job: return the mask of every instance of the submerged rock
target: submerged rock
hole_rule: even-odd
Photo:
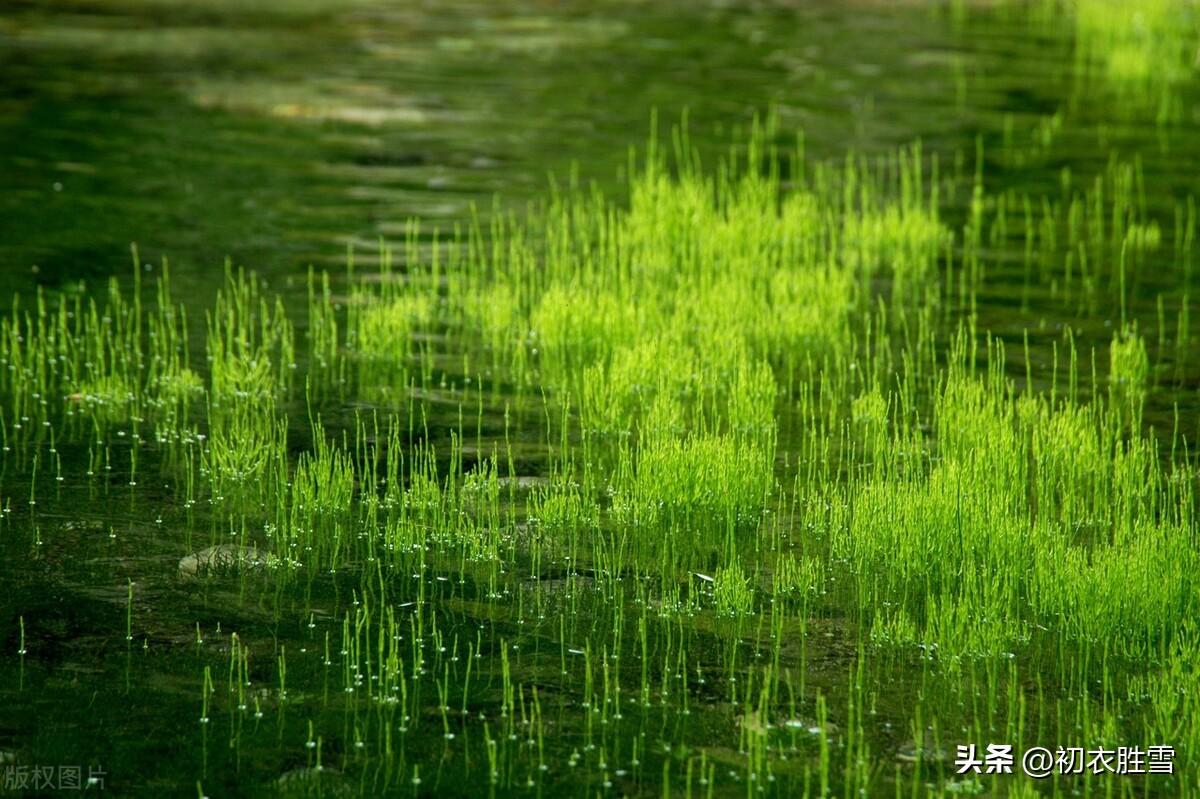
[[[184,557],[179,562],[178,569],[180,577],[184,579],[195,579],[202,573],[216,571],[233,571],[239,569],[260,569],[272,565],[276,559],[273,555],[259,551],[256,547],[233,544],[219,544]]]
[[[896,755],[897,760],[907,763],[915,763],[919,761],[927,763],[942,763],[950,761],[950,754],[936,743],[932,735],[926,732],[923,743],[919,746],[915,740],[910,740],[901,745],[898,749]]]
[[[523,500],[527,499],[529,494],[536,490],[548,487],[550,483],[549,478],[532,475],[520,475],[509,477],[495,477],[488,480],[477,480],[469,476],[463,486],[461,496],[464,510],[473,511],[485,506],[489,492],[495,490],[502,505],[506,505],[508,499],[514,494]]]
[[[312,767],[297,768],[280,775],[276,782],[277,796],[297,796],[346,797],[355,795],[352,785],[340,771],[327,767]]]

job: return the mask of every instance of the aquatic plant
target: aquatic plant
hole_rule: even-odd
[[[343,276],[308,273],[306,326],[250,272],[228,267],[194,355],[165,268],[145,309],[140,281],[114,282],[101,302],[73,292],[15,312],[0,328],[0,400],[7,494],[29,499],[27,547],[118,546],[116,528],[90,538],[41,516],[71,466],[59,449],[87,447],[88,492],[109,497],[114,467],[132,495],[158,476],[179,507],[149,526],[197,604],[185,627],[124,647],[127,679],[164,650],[201,676],[200,761],[269,748],[296,765],[274,785],[283,793],[386,792],[446,788],[439,762],[463,790],[759,792],[792,795],[971,792],[981,784],[951,775],[946,752],[959,741],[1061,739],[1195,742],[1194,708],[1196,467],[1187,430],[1150,423],[1191,339],[1187,321],[1195,222],[1190,202],[1164,220],[1144,200],[1139,163],[1114,160],[1088,181],[1065,174],[1046,196],[993,189],[984,170],[951,178],[918,148],[809,163],[800,142],[782,144],[772,121],[706,172],[678,127],[671,158],[655,143],[629,168],[626,198],[562,186],[524,217],[500,213],[443,237],[409,229],[398,266],[384,243],[373,271],[350,259]],[[980,294],[1006,268],[1047,289],[1038,301],[1082,325],[987,332]],[[123,573],[114,635],[156,623],[147,605],[158,585]],[[1134,300],[1147,263],[1166,263],[1153,319]],[[1050,792],[1098,791],[1103,777],[1080,773],[1050,785]],[[1103,306],[1113,323],[1087,332],[1086,314]],[[19,614],[19,653],[38,649]],[[1194,778],[1180,774],[1156,785],[1187,790]],[[1167,302],[1179,303],[1173,337],[1165,324]],[[0,516],[7,542],[26,525]],[[967,199],[952,218],[943,205],[956,192]],[[307,350],[297,357],[295,330],[307,333]]]

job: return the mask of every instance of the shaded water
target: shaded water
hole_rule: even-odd
[[[947,179],[972,175],[980,149],[988,190],[1054,194],[1067,169],[1077,190],[1106,174],[1112,153],[1139,158],[1145,215],[1161,224],[1165,245],[1138,270],[1128,289],[1126,314],[1140,324],[1161,384],[1148,401],[1147,424],[1200,430],[1196,338],[1177,321],[1197,283],[1180,280],[1171,260],[1176,208],[1200,188],[1200,86],[1195,79],[1172,88],[1179,111],[1167,121],[1080,72],[1071,29],[1023,11],[905,3],[330,3],[314,0],[265,4],[79,1],[68,3],[10,2],[0,16],[0,295],[68,292],[128,274],[131,241],[150,277],[168,257],[174,289],[190,311],[194,363],[203,363],[203,318],[222,282],[225,257],[255,270],[303,328],[308,265],[340,271],[351,246],[360,270],[371,270],[378,240],[403,241],[408,218],[420,217],[422,244],[480,214],[522,209],[571,171],[619,196],[628,148],[644,142],[651,114],[674,121],[687,109],[692,142],[710,163],[767,107],[777,110],[783,142],[802,129],[811,158],[838,161],[851,149],[872,156],[919,139]],[[502,587],[458,573],[454,555],[408,577],[436,606],[438,641],[465,660],[484,646],[483,688],[446,738],[432,681],[420,735],[361,741],[359,715],[327,701],[343,687],[341,666],[326,667],[326,647],[341,642],[343,615],[359,606],[362,573],[322,575],[297,588],[251,570],[194,582],[180,577],[179,558],[225,539],[226,523],[205,507],[184,507],[150,451],[132,487],[128,455],[117,451],[102,474],[90,476],[87,435],[61,445],[61,481],[44,460],[32,504],[30,469],[6,462],[0,493],[9,504],[2,527],[0,752],[21,764],[99,766],[112,794],[183,795],[201,783],[206,794],[407,792],[476,795],[487,765],[481,738],[499,733],[500,647],[520,682],[539,685],[542,714],[566,719],[548,732],[549,779],[543,786],[534,757],[510,757],[501,790],[653,793],[672,764],[676,780],[698,750],[718,766],[721,793],[746,793],[738,735],[753,719],[722,702],[740,668],[699,654],[690,716],[659,709],[618,725],[612,767],[573,766],[572,751],[591,759],[592,733],[567,711],[581,701],[561,647],[583,639],[635,645],[610,608],[638,603],[515,560]],[[1120,323],[1120,305],[1107,282],[1089,290],[1042,278],[1023,256],[1024,232],[1015,221],[993,239],[978,302],[978,326],[999,335],[1044,373],[1068,325],[1083,349],[1106,347]],[[847,673],[861,653],[857,625],[830,601],[816,609],[785,655],[836,708],[848,704]],[[913,663],[899,657],[874,662],[862,706],[880,785],[912,764],[903,757],[913,718],[898,684],[914,690]],[[460,402],[475,403],[451,345],[434,338],[444,394],[422,398],[428,436],[448,451],[451,430],[464,430]],[[246,714],[224,709],[199,726],[205,666],[219,683],[229,668],[232,629],[250,649],[254,687]],[[817,759],[815,705],[802,698],[802,724],[778,732],[798,766],[777,765],[784,794],[804,788],[799,763]],[[540,406],[512,414],[516,475],[547,474]],[[370,402],[318,399],[325,420],[344,427]],[[480,412],[479,439],[506,437],[504,397]],[[960,229],[970,213],[970,192],[961,186],[943,198],[950,227]],[[729,637],[718,619],[690,621],[690,636]],[[750,630],[741,657],[751,663],[770,649]],[[311,445],[308,428],[295,422],[288,439],[293,454]],[[292,698],[281,702],[276,664],[283,651]],[[514,520],[526,514],[524,491],[512,490],[507,505]],[[325,772],[314,773],[316,724]],[[1013,356],[1009,371],[1023,381],[1025,358]],[[671,657],[670,637],[657,641],[656,658]],[[305,419],[303,399],[292,398],[293,419]],[[948,291],[947,325],[959,309]],[[393,748],[407,765],[397,779]]]

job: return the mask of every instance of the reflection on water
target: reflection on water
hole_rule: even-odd
[[[1160,382],[1146,410],[1146,423],[1163,430],[1200,409],[1195,338],[1182,322],[1198,287],[1193,271],[1179,277],[1192,243],[1180,241],[1189,197],[1200,191],[1200,103],[1186,30],[1162,15],[1116,27],[1095,9],[1068,25],[1045,3],[1030,6],[863,2],[465,2],[158,0],[20,1],[0,10],[0,295],[67,290],[129,273],[131,241],[150,275],[168,258],[174,287],[189,309],[195,363],[203,359],[204,323],[228,259],[254,269],[300,319],[306,310],[308,266],[341,270],[350,246],[360,269],[374,269],[379,240],[404,241],[420,218],[415,251],[481,215],[520,210],[572,174],[620,197],[629,147],[644,142],[652,116],[673,122],[687,110],[691,142],[710,164],[768,108],[779,117],[781,143],[801,131],[810,157],[837,162],[852,150],[869,158],[917,140],[938,163],[947,223],[960,232],[977,212],[989,219],[976,307],[978,323],[1047,371],[1069,327],[1082,349],[1108,346],[1124,314],[1139,325]],[[334,577],[313,582],[302,599],[273,589],[265,565],[237,581],[180,581],[180,556],[217,544],[215,524],[176,507],[170,486],[126,493],[114,478],[102,486],[64,481],[49,513],[36,517],[37,557],[17,562],[27,547],[8,546],[6,629],[20,616],[38,653],[2,673],[40,692],[15,712],[0,712],[0,759],[14,749],[104,758],[117,769],[167,761],[191,783],[214,763],[245,768],[281,792],[339,795],[365,788],[336,769],[314,776],[303,714],[271,713],[277,731],[245,731],[245,749],[219,755],[162,716],[197,713],[202,695],[193,664],[201,639],[220,628],[256,631],[248,659],[273,666],[284,643],[297,684],[319,682],[327,639],[359,586]],[[483,580],[460,588],[420,574],[464,648],[480,629],[503,630],[529,680],[567,672],[557,658],[558,615],[595,618],[606,635],[610,605],[590,581],[536,573],[505,588],[506,609],[495,604]],[[1111,285],[1122,246],[1090,231],[1064,246],[1043,220],[1070,218],[1073,197],[1099,187],[1107,203],[1095,216],[1118,215],[1137,224],[1124,309]],[[789,658],[808,658],[809,690],[843,691],[855,622],[833,614],[796,633],[815,643],[786,649]],[[534,486],[547,469],[537,411],[524,420],[513,410],[515,473]],[[462,423],[458,388],[424,396],[428,437],[444,442]],[[901,714],[886,705],[874,734],[882,747],[905,750]],[[111,636],[134,617],[150,659],[137,659]],[[133,693],[132,710],[101,699],[81,720],[78,705],[96,700],[92,685]],[[493,439],[508,435],[508,408],[480,410],[480,427]],[[118,755],[79,738],[137,729]],[[422,331],[445,373],[458,368],[439,331]],[[996,205],[977,210],[967,185],[978,168]],[[788,728],[792,747],[806,729],[834,729],[833,722],[804,717]],[[178,776],[150,767],[150,788],[175,794]],[[708,755],[725,768],[744,764],[744,753],[715,746]],[[336,426],[362,406],[331,403],[319,407]],[[914,679],[898,662],[880,668],[879,684]],[[432,734],[413,759],[436,764],[440,742]],[[87,445],[63,445],[63,460],[91,464]],[[946,291],[944,322],[952,329],[962,296]],[[269,711],[282,691],[251,696],[246,706]],[[753,710],[719,720],[757,731]],[[241,783],[231,774],[205,782],[235,793]],[[287,431],[292,449],[308,444],[306,429]],[[699,700],[723,696],[716,687],[692,686]],[[1024,379],[1024,358],[1011,358],[1013,377]],[[567,702],[566,685],[540,700]],[[630,780],[616,784],[630,794],[647,787]],[[711,633],[720,624],[704,618],[694,628]],[[429,729],[442,729],[431,698]]]

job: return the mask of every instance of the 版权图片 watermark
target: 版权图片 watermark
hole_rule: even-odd
[[[8,763],[3,766],[2,793],[12,792],[21,793],[32,791],[104,791],[106,774],[103,768],[93,765],[88,766],[60,764],[43,764],[31,765]]]

